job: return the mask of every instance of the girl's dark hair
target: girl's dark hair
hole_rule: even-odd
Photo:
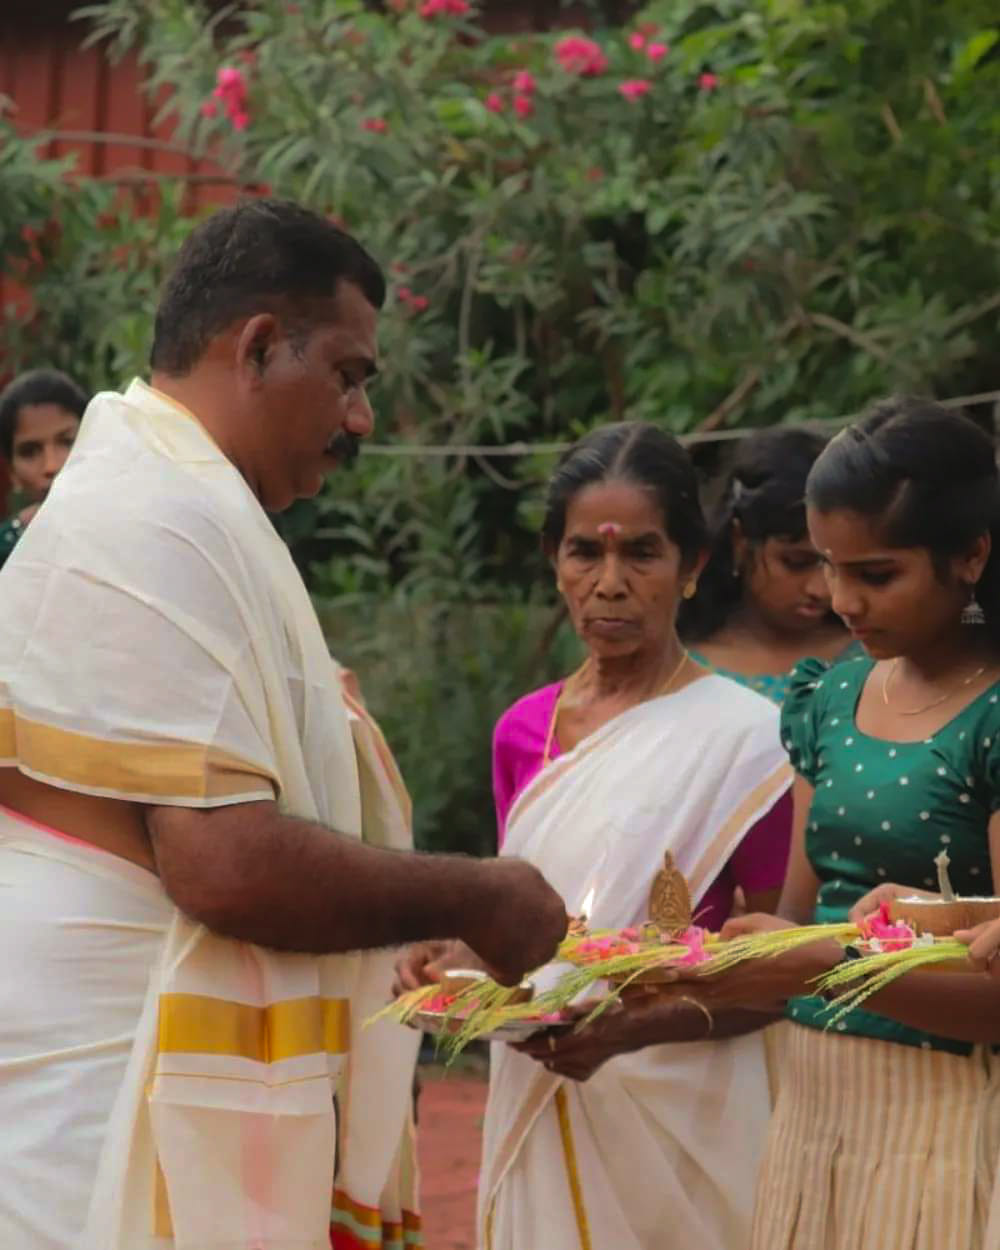
[[[993,439],[972,421],[929,400],[901,396],[880,402],[864,418],[834,438],[813,467],[807,483],[807,505],[821,512],[847,509],[876,520],[889,546],[928,548],[942,581],[946,577],[948,558],[967,552],[979,536],[989,531],[994,545],[975,593],[994,631],[1000,623],[1000,488]]]
[[[563,538],[568,504],[579,491],[593,484],[615,480],[625,481],[648,490],[655,498],[662,512],[667,535],[680,549],[684,566],[694,562],[707,543],[707,530],[698,495],[696,474],[689,456],[675,438],[653,425],[640,422],[624,422],[598,428],[579,441],[564,454],[549,483],[542,529],[542,545],[547,555],[554,556]]]
[[[741,600],[744,588],[733,558],[733,522],[738,520],[744,535],[752,545],[775,536],[798,542],[806,533],[805,499],[806,481],[811,468],[825,446],[825,438],[800,428],[775,428],[754,433],[742,440],[711,521],[711,550],[709,560],[701,576],[696,597],[681,604],[678,625],[682,638],[695,643],[711,636],[724,625]]]

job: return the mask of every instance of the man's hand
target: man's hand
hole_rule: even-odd
[[[851,909],[848,916],[848,922],[859,926],[870,916],[878,911],[883,903],[890,903],[902,897],[913,897],[931,899],[936,899],[941,896],[934,892],[893,883],[885,883],[868,892]]]
[[[501,984],[516,985],[529,972],[549,962],[569,927],[565,903],[534,866],[522,860],[501,858],[482,862],[483,877],[481,891],[469,895],[468,918],[463,935],[468,944],[480,957],[491,976]]]

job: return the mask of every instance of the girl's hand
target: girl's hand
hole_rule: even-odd
[[[914,897],[930,899],[936,899],[940,896],[934,892],[893,883],[885,883],[868,892],[851,908],[848,917],[850,923],[860,926],[870,916],[878,911],[883,903],[890,903],[902,897]]]
[[[484,964],[462,941],[452,940],[448,941],[430,941],[413,944],[402,952],[396,962],[392,994],[397,997],[411,990],[440,982],[445,971],[456,968],[484,970]]]
[[[996,958],[1000,951],[1000,919],[982,923],[971,929],[957,931],[954,935],[955,939],[969,945],[969,959],[973,966],[1000,981],[1000,961]]]
[[[756,912],[734,917],[727,920],[720,932],[720,937],[726,940],[751,935],[762,932],[775,931],[795,927],[791,922],[767,913]]]

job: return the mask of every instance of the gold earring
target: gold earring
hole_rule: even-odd
[[[695,596],[697,589],[697,584],[696,580],[692,578],[685,585],[682,592],[682,597],[686,600],[690,600]]]
[[[565,591],[561,580],[557,580],[556,585],[557,592],[561,594]]]

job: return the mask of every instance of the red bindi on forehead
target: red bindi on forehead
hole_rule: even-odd
[[[613,522],[607,522],[600,524],[597,528],[597,533],[603,537],[611,536],[614,537],[620,536],[623,528],[620,524]]]

